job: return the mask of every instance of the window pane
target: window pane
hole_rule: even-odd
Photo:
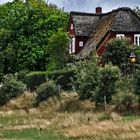
[[[125,38],[125,35],[123,34],[118,34],[117,33],[116,38],[121,39]]]
[[[138,38],[139,37],[135,36],[135,45],[138,45]]]
[[[79,47],[83,47],[83,41],[79,41]]]
[[[72,53],[75,53],[75,38],[72,38]]]

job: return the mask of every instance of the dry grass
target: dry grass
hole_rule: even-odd
[[[38,108],[29,108],[28,114],[23,108],[27,106],[29,107],[30,103],[33,99],[35,95],[28,93],[24,93],[26,94],[17,99],[9,102],[7,105],[8,111],[0,111],[0,116],[7,119],[9,121],[4,123],[6,124],[1,124],[5,122],[0,122],[0,129],[1,130],[20,130],[29,128],[46,129],[50,129],[56,132],[63,134],[67,139],[88,140],[140,140],[140,119],[135,120],[131,121],[124,121],[122,117],[116,113],[110,112],[95,112],[94,110],[95,104],[87,100],[85,101],[79,101],[77,94],[73,93],[63,93],[60,99],[55,97],[50,99],[46,102],[41,103]],[[16,108],[17,110],[12,110]]]

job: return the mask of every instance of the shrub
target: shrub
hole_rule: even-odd
[[[107,103],[109,103],[111,101],[113,93],[114,95],[116,91],[116,83],[119,78],[120,72],[118,67],[110,66],[112,65],[108,65],[103,68],[100,68],[99,70],[99,74],[98,78],[99,82],[98,86],[96,90],[96,94],[95,94],[94,98],[96,102],[96,104],[102,103],[100,104],[102,104],[106,102]]]
[[[96,61],[96,57],[95,59],[93,58],[94,59],[82,61],[77,63],[75,69],[75,77],[76,79],[74,83],[76,86],[76,88],[79,94],[81,99],[91,99],[96,90],[96,88],[98,84],[98,73],[99,75],[98,71],[99,67],[98,68]]]
[[[139,105],[140,103],[140,70],[136,71],[136,72],[134,76],[134,92],[137,96],[138,94],[139,100]]]
[[[59,91],[58,88],[54,82],[55,81],[50,81],[52,80],[48,81],[47,82],[42,84],[36,89],[36,93],[37,95],[36,100],[34,105],[37,105],[41,102],[48,99],[50,97],[54,96],[58,96],[59,95]]]
[[[0,73],[0,82],[4,81],[3,80],[3,75],[4,77],[3,73]]]
[[[59,70],[52,72],[47,75],[48,79],[50,79],[56,81],[56,84],[59,84],[63,89],[67,90],[71,88],[72,82],[71,80],[74,76],[74,71],[73,70],[69,70],[63,69],[64,70]]]
[[[129,40],[123,39],[112,39],[108,45],[106,46],[107,50],[105,54],[104,53],[103,58],[104,62],[109,63],[107,62],[112,62],[113,65],[116,65],[120,67],[122,63],[127,62],[131,52],[135,52],[139,49],[137,48],[139,47],[133,46],[134,47],[130,46]]]
[[[23,80],[25,76],[26,75],[30,72],[29,71],[28,69],[26,69],[19,71],[17,74],[17,79],[21,81],[23,81]]]
[[[134,93],[134,86],[133,84],[134,80],[132,76],[124,76],[122,77],[121,77],[117,83],[117,92],[114,96],[113,94],[112,100],[112,104],[115,106],[115,110],[121,113],[127,112],[130,111],[128,112],[132,111],[130,112],[134,111],[132,110],[132,106],[137,104],[138,100],[138,98]]]
[[[24,79],[24,83],[28,84],[27,85],[27,88],[31,90],[34,90],[40,85],[46,81],[46,79],[51,80],[53,80],[57,83],[55,84],[59,84],[63,89],[69,89],[71,84],[71,79],[74,75],[74,71],[72,70],[68,70],[62,69],[64,70],[59,70],[51,72],[33,72],[26,75]]]
[[[26,75],[25,76],[23,80],[23,82],[27,85],[27,89],[31,90],[31,91],[35,90],[38,86],[46,81],[46,78],[45,78],[48,73],[49,72],[42,72],[38,71],[40,72],[32,72]]]
[[[3,82],[2,87],[0,89],[0,105],[3,105],[7,103],[5,102],[7,102],[11,99],[16,97],[22,94],[26,89],[26,85],[22,83],[23,82],[17,80],[16,77],[12,76],[14,75],[8,75],[10,76],[5,76]]]

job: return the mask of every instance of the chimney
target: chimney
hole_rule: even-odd
[[[102,13],[102,7],[96,7],[96,14],[98,14]]]

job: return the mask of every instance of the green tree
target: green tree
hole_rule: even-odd
[[[98,85],[98,81],[99,71],[98,73],[99,67],[97,65],[97,60],[94,56],[91,60],[86,60],[78,62],[75,67],[75,76],[76,74],[75,79],[77,80],[74,80],[74,85],[75,83],[77,91],[79,94],[81,99],[92,99],[93,95],[95,94],[96,88]]]
[[[139,105],[140,103],[140,70],[137,70],[134,76],[134,93],[138,96],[139,100]]]
[[[54,34],[57,32],[58,28],[65,28],[66,26],[67,21],[68,17],[68,14],[63,11],[63,10],[47,5],[44,0],[29,0],[25,2],[23,0],[19,0],[17,1],[13,1],[13,2],[0,5],[0,60],[1,72],[7,73],[11,72],[13,73],[16,71],[20,71],[21,69],[38,70],[45,70],[45,66],[46,64],[45,60],[46,58],[45,49],[48,43],[49,38]]]
[[[52,36],[49,40],[49,42],[47,46],[46,47],[46,52],[48,55],[49,56],[47,60],[48,62],[47,66],[49,70],[54,70],[59,69],[64,67],[68,58],[69,53],[68,52],[69,41],[69,37],[67,33],[66,33],[61,29],[59,29],[57,33]]]
[[[112,62],[113,65],[116,65],[120,67],[121,64],[125,62],[126,64],[129,60],[129,57],[132,52],[136,52],[137,48],[136,46],[131,46],[128,40],[124,39],[114,39],[112,40],[111,40],[109,44],[106,46],[107,50],[105,54],[104,54],[102,58],[105,63]]]
[[[133,9],[136,14],[140,17],[140,10],[138,6],[137,6]]]
[[[120,76],[120,71],[118,67],[115,67],[111,65],[106,65],[106,66],[102,68],[102,66],[99,70],[99,74],[98,78],[99,82],[98,86],[96,90],[96,94],[95,94],[94,98],[96,102],[96,104],[102,103],[100,104],[106,103],[104,104],[109,103],[110,103],[110,102],[112,99],[112,95],[114,95],[115,94],[117,90],[116,85],[116,83]]]

